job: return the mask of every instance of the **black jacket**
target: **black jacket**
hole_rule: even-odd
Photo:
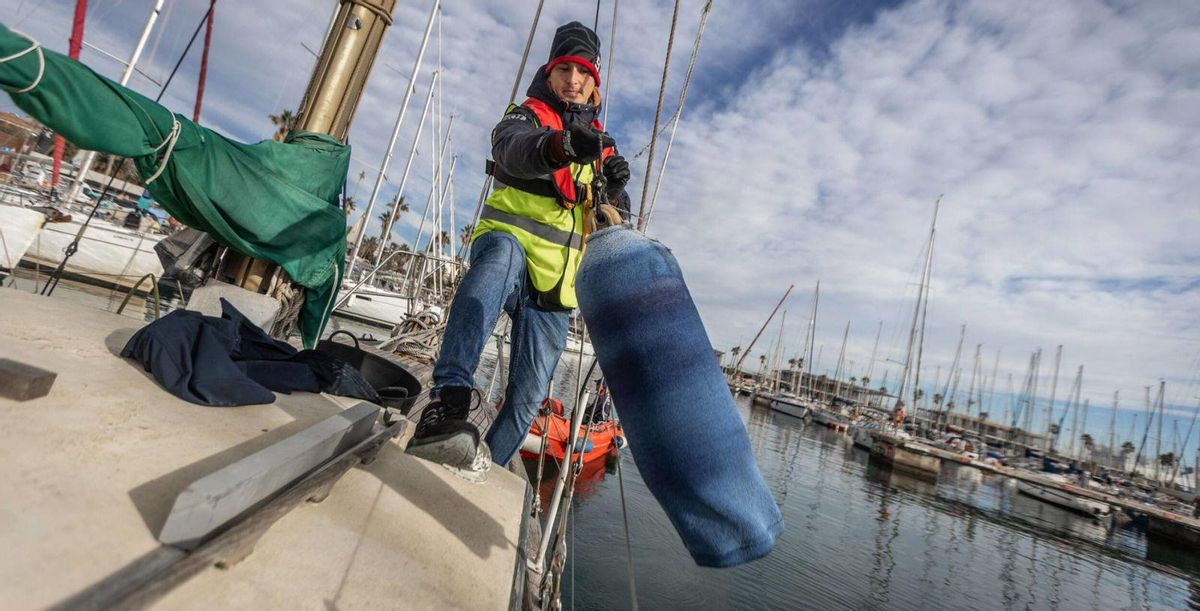
[[[529,108],[518,106],[503,116],[492,132],[492,157],[504,172],[514,177],[524,179],[550,178],[550,174],[566,165],[553,165],[546,157],[547,143],[553,131],[550,127],[539,126],[535,113]],[[538,70],[525,95],[544,101],[563,116],[563,126],[578,122],[589,124],[597,118],[599,107],[590,105],[568,104],[560,100],[550,89],[544,78],[544,67]],[[627,216],[629,211],[629,197],[623,188],[613,203]]]

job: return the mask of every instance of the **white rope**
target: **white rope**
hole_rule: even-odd
[[[0,64],[5,63],[19,58],[31,52],[36,51],[39,63],[37,75],[32,83],[27,87],[11,92],[14,94],[20,94],[30,92],[38,86],[44,75],[45,67],[44,53],[39,42],[29,35],[14,29],[9,29],[14,33],[28,40],[32,44],[29,48],[4,58],[0,58]]]
[[[173,125],[170,133],[164,141],[159,146],[155,147],[154,152],[156,153],[165,147],[166,149],[157,169],[145,182],[146,186],[150,184],[164,172],[181,132],[181,125],[177,118],[173,118]]]

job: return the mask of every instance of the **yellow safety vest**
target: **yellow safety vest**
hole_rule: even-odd
[[[531,193],[509,186],[499,186],[488,198],[472,237],[472,241],[489,231],[501,231],[514,236],[525,250],[527,272],[533,287],[563,307],[572,309],[578,306],[575,290],[576,274],[583,251],[584,216],[587,206],[579,205],[569,210],[560,205],[555,198]],[[590,165],[571,164],[570,169],[577,182],[589,185],[594,174]]]
[[[550,301],[568,309],[576,308],[578,304],[575,289],[576,275],[583,252],[585,214],[590,206],[590,186],[585,194],[575,193],[578,204],[565,207],[554,197],[529,192],[497,182],[498,186],[487,200],[472,236],[472,241],[489,231],[502,231],[515,237],[525,250],[527,272],[533,287]],[[562,129],[561,120],[541,100],[531,99],[524,104],[536,112],[540,123],[548,123],[551,128]],[[592,164],[572,164],[567,168],[576,185],[590,185],[594,176]],[[515,110],[514,104],[507,112]]]

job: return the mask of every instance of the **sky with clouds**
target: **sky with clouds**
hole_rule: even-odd
[[[925,348],[926,378],[949,366],[963,324],[968,368],[980,342],[987,374],[999,349],[1000,390],[1011,372],[1019,386],[1032,350],[1044,349],[1042,372],[1048,376],[1056,345],[1064,345],[1062,392],[1078,364],[1086,365],[1083,396],[1106,404],[1117,388],[1138,407],[1145,386],[1166,378],[1168,403],[1194,406],[1200,393],[1200,205],[1200,4],[1191,0],[842,1],[768,0],[747,4],[715,1],[649,233],[674,249],[717,348],[746,345],[786,287],[794,282],[784,339],[789,355],[800,351],[815,281],[822,280],[817,335],[822,369],[833,369],[846,321],[851,322],[847,355],[857,375],[865,373],[880,320],[883,324],[873,379],[898,376],[934,201],[941,195]],[[274,132],[266,115],[297,106],[319,47],[335,3],[328,0],[219,2],[202,121],[236,138],[253,141]],[[459,226],[472,213],[480,187],[488,134],[506,103],[536,3],[499,1],[445,3],[440,42],[443,114],[455,114],[451,149],[459,158],[453,197]],[[611,65],[609,127],[631,158],[649,139],[673,5],[665,0],[621,2],[614,56],[608,49],[612,4],[603,0],[599,28]],[[355,152],[349,189],[365,206],[420,40],[430,4],[401,2],[369,82],[350,137]],[[117,56],[128,55],[151,0],[92,0],[86,39]],[[159,81],[166,76],[208,3],[169,1],[141,65]],[[66,48],[73,2],[66,0],[1,0],[5,21],[59,51]],[[545,58],[555,25],[575,19],[591,24],[595,5],[550,1],[544,9],[520,92]],[[704,4],[701,0],[683,1],[663,115],[673,110]],[[440,45],[431,43],[381,200],[394,195]],[[431,185],[431,130],[425,131],[406,194],[418,213]],[[192,53],[164,99],[168,106],[190,115],[199,53]],[[119,73],[119,64],[87,48],[82,59],[109,76]],[[402,218],[396,235],[410,242],[420,217],[414,212]],[[646,167],[644,156],[632,160],[635,207]],[[154,94],[158,86],[138,76],[132,86]],[[759,341],[752,359],[775,338],[774,328]]]

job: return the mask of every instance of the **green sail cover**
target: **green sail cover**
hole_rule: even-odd
[[[306,347],[314,346],[327,320],[343,273],[345,253],[345,216],[337,203],[350,163],[350,147],[325,134],[294,130],[283,143],[267,140],[252,145],[233,141],[180,115],[58,53],[39,48],[19,55],[36,44],[0,23],[0,85],[20,108],[81,148],[132,158],[150,193],[165,210],[185,224],[208,233],[220,243],[246,255],[279,264],[295,282],[306,288],[306,299],[298,323]]]

